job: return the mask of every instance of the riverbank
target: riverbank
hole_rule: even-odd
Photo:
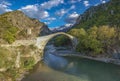
[[[13,47],[15,46],[4,47],[0,47],[0,54],[1,52],[0,61],[0,81],[21,81],[21,80],[24,76],[24,75],[28,74],[30,69],[33,69],[33,66],[41,60],[42,58],[41,59],[42,54],[41,50],[36,47],[33,45],[23,46],[25,45],[19,45],[21,46],[17,46]]]
[[[120,79],[119,74],[120,76],[120,66],[115,65],[113,64],[101,62],[87,59],[81,58],[77,56],[78,57],[70,56],[65,56],[67,57],[59,56],[55,55],[50,52],[45,51],[44,57],[43,61],[42,61],[38,63],[37,64],[30,72],[31,73],[27,75],[20,81],[119,81]]]
[[[24,71],[24,72],[20,74],[19,75],[18,79],[17,77],[15,81],[22,81],[22,80],[26,75],[30,74],[30,69],[31,71],[34,67],[35,65],[36,67],[37,63],[41,61],[42,61],[42,57],[39,61],[33,64],[34,65],[30,67],[32,68],[25,70]]]
[[[76,50],[69,49],[65,47],[56,47],[53,45],[48,45],[47,47],[46,45],[47,53],[53,54],[59,56],[66,56],[64,57],[69,56],[74,57],[72,56],[77,57],[79,57],[88,59],[92,60],[99,61],[107,63],[112,63],[113,64],[120,65],[120,59],[116,59],[108,57],[104,57],[106,56],[103,54],[101,55],[103,56],[99,55],[95,57],[96,56],[93,57],[89,55],[89,56],[85,54],[74,51]]]
[[[72,50],[60,50],[61,49],[61,46],[60,49],[58,48],[57,49],[54,47],[54,51],[51,51],[49,50],[49,51],[51,54],[54,54],[58,56],[65,56],[66,57],[66,56],[70,56],[73,57],[74,56],[74,57],[81,57],[81,58],[86,58],[86,59],[95,60],[95,61],[101,61],[101,62],[105,62],[105,63],[112,63],[112,64],[120,65],[120,59],[113,59],[114,58],[102,57],[102,56],[96,56],[97,57],[87,56],[88,55],[82,54],[83,53],[76,52]],[[58,51],[57,49],[59,49]],[[56,49],[56,50],[55,50]]]

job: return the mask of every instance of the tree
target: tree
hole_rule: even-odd
[[[62,35],[60,36],[55,38],[54,43],[55,46],[63,46],[70,45],[71,40],[66,36]]]

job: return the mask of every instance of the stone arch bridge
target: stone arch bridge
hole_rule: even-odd
[[[35,46],[36,46],[44,52],[44,49],[46,45],[51,39],[60,35],[64,35],[68,37],[71,41],[73,48],[74,50],[76,48],[77,42],[77,38],[76,38],[73,36],[63,32],[59,32],[57,33],[56,33],[44,36],[40,37],[37,38]]]
[[[41,51],[42,52],[44,52],[44,49],[47,43],[53,38],[60,35],[64,35],[68,37],[70,37],[68,38],[72,41],[71,42],[74,50],[76,47],[77,43],[77,39],[73,36],[63,32],[60,32],[56,33],[44,36],[38,37],[36,39],[30,40],[17,40],[12,44],[8,44],[6,45],[2,44],[4,45],[0,45],[2,47],[16,47],[22,45],[29,46],[27,45],[32,45],[32,44],[38,47]]]
[[[77,43],[77,39],[74,37],[66,33],[61,32],[57,32],[59,33],[56,33],[44,36],[38,37],[36,39],[26,40],[17,40],[12,44],[0,44],[0,47],[17,47],[23,45],[25,46],[34,45],[39,48],[37,49],[39,50],[40,48],[40,52],[42,53],[42,57],[41,54],[37,54],[36,53],[35,54],[36,50],[32,50],[35,52],[33,53],[32,53],[28,56],[30,57],[34,57],[35,61],[35,65],[38,61],[40,61],[43,56],[44,52],[44,48],[45,48],[47,43],[53,38],[60,35],[64,35],[68,37],[70,37],[68,38],[72,41],[71,42],[74,50],[76,47]],[[21,62],[20,58],[23,57],[27,57],[23,55],[22,56],[19,50],[18,53],[16,57],[15,66],[17,68],[21,67],[20,66],[20,60]]]

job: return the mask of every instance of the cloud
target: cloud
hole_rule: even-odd
[[[60,16],[61,19],[66,13],[67,13],[71,10],[75,9],[76,7],[77,6],[73,5],[68,9],[62,9],[56,12],[55,11],[55,15]]]
[[[67,10],[63,9],[60,10],[54,13],[58,16],[63,16],[66,12],[67,14]]]
[[[86,1],[83,2],[83,3],[85,6],[86,7],[90,5],[89,3],[90,2],[86,0]]]
[[[50,21],[52,21],[57,19],[53,17],[49,17],[49,18],[44,19]]]
[[[82,0],[71,0],[67,3],[73,4],[81,1]]]
[[[33,5],[28,5],[24,7],[23,7],[20,9],[18,9],[22,11],[30,17],[39,19],[43,19],[47,17],[49,17],[49,13],[45,10],[39,10],[39,5],[37,4]]]
[[[49,0],[51,1],[45,2],[40,5],[42,9],[52,9],[50,8],[60,5],[58,4],[63,4],[64,2],[64,0]]]
[[[49,17],[49,12],[46,10],[48,10],[59,5],[64,3],[64,0],[51,0],[40,4],[28,5],[21,8],[19,10],[23,11],[25,14],[33,18],[41,19],[45,19],[45,18]]]
[[[77,21],[76,20],[79,16],[79,14],[75,12],[71,14],[65,19],[65,21],[66,23],[73,24]]]
[[[68,23],[64,25],[67,27],[69,27],[73,25],[74,24],[70,24]]]
[[[105,0],[101,0],[101,1],[103,4],[107,2]]]
[[[72,5],[69,10],[75,9],[77,7],[74,5]]]
[[[2,14],[2,13],[11,11],[13,10],[8,7],[12,5],[12,4],[8,2],[4,1],[3,0],[0,4],[0,14]]]
[[[48,25],[52,22],[43,22]]]
[[[100,3],[97,3],[93,6],[98,6],[99,4]]]

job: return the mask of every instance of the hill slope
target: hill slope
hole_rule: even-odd
[[[92,57],[96,59],[101,58],[105,58],[101,60],[109,61],[108,60],[108,59],[120,60],[120,0],[111,0],[110,2],[103,4],[101,4],[97,6],[89,8],[84,14],[80,15],[76,22],[76,23],[68,33],[74,36],[78,39],[78,43],[76,47],[76,51],[78,51],[80,55],[82,55],[87,56],[91,58]],[[63,37],[58,37],[55,42],[55,46],[63,46],[65,42],[69,42],[70,41],[65,39],[67,38]],[[112,64],[112,61],[111,62]]]
[[[80,15],[78,19],[77,20],[76,24],[74,26],[68,33],[78,38],[79,42],[77,47],[77,51],[82,52],[89,54],[95,55],[96,54],[107,54],[108,57],[112,57],[117,54],[119,55],[119,59],[120,57],[120,4],[120,0],[112,0],[107,3],[98,5],[99,6],[92,7],[87,10],[84,14]]]
[[[8,43],[6,42],[11,43],[15,40],[18,39],[26,39],[35,38],[37,36],[41,35],[45,35],[51,33],[51,32],[48,28],[44,23],[38,22],[40,21],[32,18],[27,17],[23,12],[19,11],[11,11],[13,12],[8,12],[4,14],[0,15],[0,43]]]
[[[95,26],[110,25],[108,26],[120,27],[120,0],[111,0],[107,3],[103,4],[101,4],[97,6],[92,7],[87,10],[86,11],[84,14],[80,15],[78,19],[77,20],[76,25],[73,27],[78,28],[89,28]]]

